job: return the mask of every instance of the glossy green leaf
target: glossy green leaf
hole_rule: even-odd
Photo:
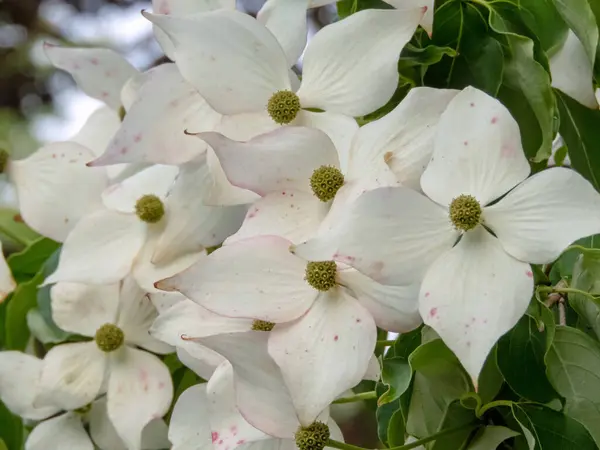
[[[30,336],[30,332],[27,323],[27,315],[29,311],[37,306],[37,291],[39,284],[43,283],[44,277],[41,272],[29,281],[21,284],[17,287],[8,302],[6,313],[6,321],[5,328],[6,332],[5,339],[5,348],[9,350],[25,350]]]
[[[504,441],[519,434],[513,430],[502,426],[486,426],[479,431],[467,448],[467,450],[492,450],[497,448]]]
[[[527,315],[520,319],[516,326],[499,340],[497,348],[497,361],[501,374],[514,392],[527,399],[543,403],[548,402],[557,396],[552,386],[546,378],[544,359],[546,348],[546,333],[539,330],[535,321]]]
[[[8,450],[8,448],[5,443],[3,439],[0,438],[0,450]]]
[[[448,405],[443,418],[437,432],[449,429],[466,426],[453,433],[446,435],[442,438],[435,441],[431,446],[431,450],[462,450],[467,442],[472,432],[477,425],[477,420],[474,411],[463,407],[459,401],[455,401]],[[469,423],[474,426],[468,428]]]
[[[600,294],[600,256],[596,256],[591,254],[581,254],[577,259],[573,269],[573,276],[571,286],[573,288],[594,294]],[[600,339],[600,307],[588,298],[580,294],[569,294],[569,306],[576,311],[580,318],[593,332],[598,339]]]
[[[23,425],[21,419],[17,416],[11,413],[1,401],[0,404],[0,439],[2,439],[9,450],[17,450],[21,449],[23,438]]]
[[[478,393],[483,403],[487,403],[493,400],[500,391],[504,380],[497,363],[497,347],[495,346],[487,357],[478,380]]]
[[[0,236],[4,236],[10,240],[24,245],[28,245],[40,238],[39,234],[28,227],[23,221],[17,211],[10,209],[0,208]]]
[[[596,341],[579,330],[570,327],[560,326],[556,328],[555,339],[546,357],[548,378],[560,395],[566,399],[565,410],[566,414],[582,423],[590,433],[598,446],[600,446],[600,344]]]
[[[550,275],[551,279],[554,285],[562,278],[569,280],[572,278],[573,270],[577,259],[581,253],[581,251],[577,249],[570,249],[572,250],[565,251],[559,258],[553,266]],[[600,249],[600,235],[595,235],[578,240],[574,244],[582,246],[586,248],[595,249]]]
[[[379,9],[388,9],[393,8],[382,0],[342,0],[337,2],[337,6],[338,16],[342,19],[356,12],[366,9],[370,9],[374,8]]]
[[[14,253],[7,258],[7,262],[11,270],[17,281],[31,278],[37,273],[45,262],[60,246],[60,244],[48,238],[39,238],[19,253]]]
[[[406,390],[409,387],[412,375],[412,371],[406,359],[399,357],[384,359],[381,374],[382,382],[388,387],[387,391],[379,397],[378,404],[381,405],[392,402],[400,398],[400,397]]]
[[[558,11],[562,16],[565,21],[573,31],[583,45],[592,65],[595,60],[599,36],[598,28],[594,14],[588,0],[553,0]]]
[[[406,333],[402,333],[399,335],[391,349],[392,351],[390,356],[400,357],[407,360],[412,352],[418,348],[421,343],[421,338],[423,326],[416,329]]]
[[[387,444],[391,447],[403,445],[405,441],[405,433],[406,431],[404,418],[401,409],[397,409],[392,415],[389,422],[387,430]]]
[[[388,442],[388,431],[395,413],[401,411],[400,406],[400,400],[396,400],[396,401],[378,406],[376,410],[377,432],[380,441],[387,445]],[[381,383],[376,384],[376,392],[379,397],[386,391],[386,387]],[[395,419],[399,419],[397,415]]]

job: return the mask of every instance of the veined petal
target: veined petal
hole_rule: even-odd
[[[121,212],[130,213],[135,212],[135,206],[137,201],[145,195],[155,195],[164,200],[176,177],[179,171],[178,167],[169,165],[153,165],[138,172],[119,183],[114,184],[107,189],[102,194],[102,199],[106,208]]]
[[[180,18],[142,13],[152,22],[167,33],[175,48],[174,59],[183,77],[191,83],[214,109],[223,114],[233,114],[263,110],[274,93],[279,90],[289,90],[291,86],[288,74],[288,64],[283,51],[274,36],[261,24],[253,18],[240,12],[220,10],[199,15],[193,18]]]
[[[154,14],[172,15],[178,17],[184,17],[214,10],[221,9],[235,9],[235,0],[152,0],[152,6]],[[156,39],[166,55],[173,61],[175,58],[175,50],[173,45],[168,36],[157,26],[153,26],[154,34]]]
[[[15,351],[2,351],[0,354],[0,399],[12,413],[26,419],[35,420],[39,420],[53,415],[60,411],[60,408],[54,405],[42,407],[38,407],[34,406],[35,389],[32,388],[37,382],[40,376],[42,365],[42,360],[27,354]]]
[[[365,374],[377,339],[377,329],[372,317],[358,302],[340,287],[320,295],[306,315],[291,323],[278,325],[271,331],[268,345],[269,353],[280,368],[285,382],[289,389],[300,423],[305,426],[310,425],[325,408],[339,395],[359,383]]]
[[[45,280],[45,285],[61,281],[80,282],[98,284],[107,284],[114,283],[124,278],[129,272],[136,256],[143,245],[146,238],[145,224],[132,214],[127,214],[104,210],[85,216],[67,237],[63,246],[57,270]]]
[[[458,233],[453,227],[448,216],[448,212],[424,196],[408,188],[391,187],[377,189],[364,193],[348,208],[345,216],[336,222],[335,226],[328,232],[295,248],[295,254],[310,260],[321,260],[334,259],[349,265],[382,284],[403,285],[419,282],[432,262],[443,252],[451,248],[458,238]]]
[[[4,301],[9,294],[15,289],[17,285],[12,275],[10,268],[7,263],[2,249],[2,242],[0,242],[0,304]]]
[[[252,327],[253,319],[248,319],[230,318],[219,315],[209,311],[190,300],[186,299],[176,304],[165,312],[161,313],[153,323],[150,330],[151,335],[160,340],[174,346],[180,346],[191,341],[182,339],[182,337],[194,339],[209,336],[230,333],[249,331]]]
[[[560,50],[549,59],[550,69],[552,80],[552,87],[556,88],[576,100],[583,105],[589,108],[598,109],[598,103],[595,95],[593,81],[593,69],[584,47],[573,31],[569,29],[566,40]]]
[[[158,312],[145,292],[140,289],[132,277],[128,277],[121,284],[118,319],[115,323],[123,330],[125,337],[125,342],[131,345],[136,345],[152,352],[160,354],[170,353],[174,351],[172,347],[156,339],[149,334],[149,330],[155,320],[158,316]]]
[[[37,394],[34,405],[38,406],[47,405],[57,406],[65,410],[72,410],[86,405],[95,399],[101,393],[106,370],[107,356],[97,346],[95,342],[71,343],[55,346],[47,353],[43,361],[41,375],[37,385]]]
[[[256,137],[247,142],[233,141],[218,133],[201,133],[196,136],[209,144],[214,150],[228,179],[233,185],[256,192],[261,196],[271,192],[293,189],[311,193],[310,181],[313,171],[323,165],[339,166],[336,148],[326,134],[319,130],[305,127],[291,127],[287,126]]]
[[[104,152],[110,141],[121,125],[121,122],[117,113],[109,107],[104,106],[97,109],[91,114],[84,125],[76,135],[68,141],[77,143],[92,151],[94,156],[98,156]]]
[[[129,450],[141,450],[142,432],[146,425],[154,419],[160,418],[168,411],[173,395],[173,387],[171,377],[168,369],[161,360],[147,352],[127,347],[123,347],[123,351],[111,358],[107,398],[108,415],[119,435]]]
[[[292,401],[279,369],[267,352],[267,342],[270,333],[261,331],[251,331],[246,333],[237,333],[204,338],[200,340],[203,344],[224,356],[233,365],[236,401],[239,411],[248,422],[258,429],[274,437],[292,439],[299,425]]]
[[[149,297],[152,303],[160,314],[164,313],[176,304],[184,300],[187,300],[185,296],[178,292],[171,292],[159,291],[157,292],[152,292],[147,294]]]
[[[97,330],[106,323],[114,323],[117,317],[119,298],[119,284],[92,285],[64,282],[60,282],[52,286],[50,293],[51,299],[52,318],[58,327],[66,331],[90,337],[94,337]]]
[[[219,122],[222,116],[214,111],[193,87],[182,78],[175,64],[164,64],[149,70],[146,81],[139,91],[137,100],[132,104],[125,117],[121,126],[103,155],[92,163],[97,166],[128,162],[144,162],[158,164],[181,164],[206,151],[206,145],[184,132],[187,130],[196,132],[205,131],[212,131]]]
[[[207,397],[210,412],[209,417],[213,447],[218,450],[223,450],[227,448],[233,449],[244,444],[270,438],[269,436],[250,425],[240,413],[236,405],[236,397],[234,385],[234,374],[233,367],[228,361],[224,361],[215,371],[207,384]]]
[[[459,91],[447,89],[436,89],[425,87],[418,87],[411,90],[401,103],[387,115],[360,128],[352,141],[348,174],[348,178],[352,180],[376,176],[384,165],[390,168],[402,185],[415,189],[420,189],[420,179],[432,155],[435,132],[442,113]]]
[[[69,449],[86,450],[94,450],[94,446],[83,426],[82,422],[79,416],[72,412],[68,412],[42,422],[35,427],[29,435],[25,444],[25,450]]]
[[[306,45],[307,33],[307,11],[309,0],[267,0],[260,10],[257,15],[257,20],[263,24],[271,31],[278,41],[286,55],[289,67],[294,65],[300,57]]]
[[[220,133],[230,139],[237,141],[247,141],[255,137],[272,131],[282,127],[271,119],[265,107],[264,109],[256,112],[244,113],[232,115],[223,115],[220,122],[213,131]],[[301,115],[302,111],[297,114]]]
[[[138,97],[140,89],[147,79],[149,74],[152,70],[149,70],[145,72],[140,72],[136,74],[127,80],[121,89],[121,101],[125,111],[128,111],[133,103]]]
[[[474,195],[483,206],[504,194],[528,176],[530,168],[522,147],[519,126],[508,110],[497,100],[483,92],[472,87],[468,87],[453,98],[441,117],[437,130],[432,158],[421,179],[421,187],[428,196],[438,203],[445,206],[449,205],[453,199],[463,194]]]
[[[435,4],[435,0],[383,0],[387,3],[397,8],[405,9],[423,7],[428,7],[423,17],[419,23],[428,34],[431,37],[433,29],[434,10]]]
[[[346,115],[332,112],[313,112],[305,110],[301,110],[295,120],[292,124],[319,129],[328,135],[338,152],[339,166],[342,173],[346,173],[348,166],[348,162],[352,138],[359,129],[358,124],[354,118]]]
[[[210,426],[207,393],[207,384],[199,384],[186,389],[179,397],[173,409],[169,429],[169,439],[173,445],[172,450],[193,450],[210,449],[212,445],[211,440],[211,430]]]
[[[519,185],[496,204],[486,208],[483,213],[484,221],[496,235],[506,252],[519,260],[535,264],[549,263],[555,260],[568,245],[580,238],[600,233],[600,196],[589,182],[572,169],[557,167],[537,173]]]
[[[112,50],[104,48],[82,48],[62,47],[51,44],[45,42],[44,47],[46,54],[54,66],[71,74],[80,88],[88,95],[104,102],[114,110],[118,111],[121,105],[120,95],[122,87],[129,78],[137,74],[137,70],[121,56]]]
[[[341,283],[349,288],[362,306],[370,313],[378,327],[391,332],[401,333],[410,331],[418,327],[422,322],[418,307],[418,302],[420,282],[402,286],[383,285],[375,281],[355,270],[350,269],[340,271],[338,276]]]
[[[504,251],[499,241],[481,226],[464,234],[461,240],[455,247],[438,258],[429,269],[422,283],[420,294],[420,311],[425,323],[433,328],[456,355],[472,378],[476,381],[490,350],[501,336],[514,326],[527,309],[533,292],[533,277],[529,265],[513,258]]]
[[[313,194],[295,190],[286,190],[285,193],[277,191],[269,194],[252,204],[239,231],[227,238],[226,245],[245,239],[262,235],[280,236],[294,243],[300,243],[314,236],[329,209],[329,204],[321,201]]]
[[[109,183],[105,169],[86,167],[86,163],[94,157],[92,152],[81,145],[71,142],[59,142],[44,146],[26,159],[11,162],[9,170],[10,176],[17,189],[21,216],[29,226],[43,235],[60,242],[64,241],[82,217],[101,208],[100,195]]]
[[[397,62],[401,50],[412,37],[424,13],[424,7],[404,10],[377,10],[373,9],[361,11],[322,29],[314,36],[306,50],[303,61],[303,74],[301,86],[297,93],[303,108],[313,107],[354,116],[364,115],[382,106],[391,98],[398,84],[398,75]],[[377,83],[373,83],[371,78],[377,75]]]
[[[218,245],[240,228],[247,208],[243,205],[229,206],[206,206],[204,200],[210,191],[213,179],[205,158],[198,161],[190,162],[180,167],[180,172],[165,202],[165,212],[166,222],[165,227],[157,243],[152,259],[156,263],[163,263],[190,253],[196,253],[205,248]]]
[[[206,380],[210,378],[214,372],[214,370],[226,359],[216,352],[200,344],[195,344],[194,348],[190,346],[178,347],[177,350],[177,356],[183,364],[202,378]]]
[[[222,247],[205,259],[182,273],[168,280],[162,281],[158,288],[177,290],[202,306],[218,314],[234,317],[259,319],[274,322],[285,322],[296,319],[308,310],[316,297],[318,292],[304,280],[306,262],[289,252],[290,242],[282,238],[271,236],[260,236]]]

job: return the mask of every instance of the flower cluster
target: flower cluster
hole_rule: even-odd
[[[256,19],[235,10],[235,1],[154,0],[154,12],[144,12],[170,62],[140,73],[112,50],[44,46],[53,65],[72,74],[83,91],[105,103],[71,141],[49,144],[24,160],[8,160],[4,166],[17,191],[21,216],[33,230],[63,244],[57,269],[43,282],[51,287],[52,319],[75,338],[52,348],[41,359],[19,352],[0,352],[0,398],[14,413],[38,423],[29,437],[26,449],[158,449],[163,448],[232,450],[245,444],[319,450],[344,439],[328,411],[333,402],[364,379],[378,380],[381,367],[374,354],[379,330],[404,334],[426,323],[456,355],[476,385],[491,347],[526,313],[535,287],[531,264],[552,263],[574,240],[600,232],[600,194],[577,172],[557,166],[531,175],[518,124],[501,102],[473,86],[461,90],[414,87],[394,109],[359,127],[357,119],[386,105],[398,87],[398,56],[419,26],[431,33],[433,1],[389,1],[396,9],[364,10],[319,30],[306,47],[306,10],[331,1],[268,1]],[[167,426],[163,420],[173,401],[173,383],[168,367],[159,356],[176,351],[180,361],[209,382],[192,386],[178,398]],[[15,287],[6,263],[1,268],[4,293]],[[295,64],[304,51],[301,77]],[[23,382],[36,389],[22,391]]]

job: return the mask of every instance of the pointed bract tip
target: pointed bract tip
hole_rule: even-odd
[[[153,284],[155,288],[163,291],[170,292],[176,291],[176,289],[170,284],[169,283],[169,278],[161,280],[160,280],[156,282]]]
[[[422,9],[423,14],[427,12],[428,10],[428,6],[423,6]]]

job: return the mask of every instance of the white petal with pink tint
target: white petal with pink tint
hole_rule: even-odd
[[[395,286],[381,284],[353,269],[339,271],[338,277],[341,283],[351,289],[360,304],[366,308],[372,316],[377,326],[387,331],[401,333],[410,331],[418,327],[422,322],[418,309],[418,300],[420,283],[418,282],[407,285]]]
[[[218,450],[233,449],[244,444],[271,438],[269,436],[250,425],[240,413],[236,405],[236,395],[234,385],[234,374],[232,365],[226,361],[217,368],[207,384],[207,399],[209,404],[211,432],[214,449]]]
[[[339,166],[336,148],[326,134],[319,130],[305,127],[283,127],[276,130],[256,137],[247,142],[233,141],[218,133],[201,133],[196,136],[208,143],[214,150],[230,182],[236,186],[253,191],[261,195],[271,192],[293,189],[311,192],[310,181],[313,171],[323,165]]]
[[[121,56],[112,50],[104,48],[85,48],[61,47],[46,43],[44,47],[46,54],[54,66],[71,74],[80,88],[88,95],[104,102],[114,110],[118,111],[121,105],[120,93],[123,86],[128,79],[137,74],[137,70]]]
[[[305,426],[310,425],[317,417],[337,396],[358,384],[366,373],[377,338],[376,325],[367,310],[341,288],[334,288],[318,297],[311,309],[301,318],[291,323],[278,325],[271,331],[268,345],[269,353],[280,368],[284,379],[290,391],[300,423]]]
[[[401,285],[419,282],[432,262],[443,252],[450,249],[458,238],[458,233],[453,227],[449,219],[447,211],[424,196],[408,188],[391,187],[378,189],[364,193],[349,207],[347,212],[329,232],[296,247],[295,253],[304,258],[312,260],[321,260],[334,259],[349,265],[382,284]]]
[[[104,106],[97,109],[91,114],[84,125],[76,135],[72,137],[69,141],[77,143],[91,150],[96,157],[103,153],[111,140],[121,125],[121,121],[118,114],[109,107]]]
[[[379,361],[377,357],[374,353],[370,358],[366,373],[363,377],[364,380],[369,380],[378,382],[381,377],[381,366]]]
[[[276,39],[265,27],[253,18],[240,12],[221,10],[207,13],[191,18],[183,19],[144,13],[145,17],[167,33],[175,47],[174,58],[182,76],[192,84],[215,110],[223,114],[233,114],[263,110],[271,96],[278,90],[289,90],[291,86],[288,71],[288,64],[284,53]]]
[[[219,122],[222,116],[213,110],[193,87],[182,78],[175,64],[165,64],[154,68],[149,71],[145,82],[138,93],[138,98],[130,107],[118,131],[104,152],[93,164],[97,166],[125,162],[142,162],[160,164],[181,164],[206,151],[206,145],[190,136],[186,135],[186,131],[193,132],[212,131]]]
[[[9,410],[14,414],[26,419],[35,420],[39,420],[53,415],[60,411],[59,407],[53,405],[44,407],[38,407],[34,406],[34,399],[36,391],[32,388],[39,379],[42,367],[42,360],[30,355],[21,352],[13,351],[0,351],[0,399]],[[28,386],[28,389],[23,389],[24,386]]]
[[[483,92],[472,87],[468,87],[454,97],[440,119],[434,144],[434,151],[431,161],[421,179],[421,187],[428,196],[439,204],[446,206],[455,198],[463,194],[473,195],[483,206],[504,194],[528,176],[530,171],[530,167],[523,150],[519,126],[508,110],[496,99]]]
[[[202,343],[224,356],[233,365],[237,407],[245,419],[256,428],[272,436],[283,438],[292,439],[299,426],[299,424],[290,395],[286,387],[279,369],[268,353],[267,348],[268,332],[258,331],[252,331],[242,334],[237,333],[210,337],[201,339]]]
[[[261,235],[271,235],[280,236],[294,243],[300,243],[314,236],[320,225],[322,220],[328,214],[329,204],[321,201],[313,194],[294,190],[286,190],[285,193],[279,191],[268,194],[254,203],[250,207],[241,228],[225,241],[225,245],[244,239]]]
[[[171,377],[168,369],[161,360],[147,352],[125,347],[121,353],[111,355],[107,399],[108,397],[108,414],[119,435],[130,450],[141,450],[142,431],[147,424],[154,419],[162,417],[168,411],[173,395],[173,387]]]
[[[535,264],[545,264],[556,260],[568,245],[581,238],[600,233],[600,196],[591,184],[574,170],[560,167],[556,167],[539,172],[519,185],[497,203],[484,210],[483,217],[486,225],[495,233],[503,247],[508,253],[519,260]]]
[[[7,263],[2,249],[2,242],[0,242],[0,304],[4,301],[9,294],[15,289],[17,285],[12,275],[10,268]]]
[[[427,7],[427,10],[419,23],[428,34],[431,37],[433,29],[434,12],[435,0],[383,0],[387,3],[397,8],[403,9],[423,7]]]
[[[21,216],[29,226],[43,235],[60,242],[64,241],[80,219],[85,215],[93,212],[102,207],[100,195],[109,183],[105,169],[87,167],[85,164],[95,157],[92,152],[81,145],[71,142],[59,142],[44,146],[26,159],[14,161],[9,165],[10,177],[17,189]]]
[[[392,170],[401,184],[414,189],[420,189],[420,178],[432,155],[435,132],[441,115],[449,103],[459,91],[424,87],[418,87],[411,90],[399,105],[387,115],[360,128],[352,141],[348,178],[352,180],[376,176],[382,171],[383,166]]]
[[[40,379],[36,385],[37,395],[34,403],[35,407],[47,405],[57,406],[65,410],[75,409],[86,405],[96,398],[102,391],[107,363],[107,355],[99,349],[94,341],[89,342],[69,343],[53,347],[44,357]]]
[[[203,383],[191,387],[185,390],[179,397],[173,409],[169,430],[169,439],[173,445],[172,450],[199,450],[212,448],[211,433],[209,418],[208,400],[206,392],[207,384]]]
[[[227,178],[219,161],[213,150],[209,148],[206,153],[207,161],[212,179],[212,186],[205,199],[205,204],[213,206],[230,206],[248,204],[260,198],[260,196],[254,192],[234,186],[230,182]]]
[[[180,291],[187,297],[215,313],[231,317],[252,318],[275,322],[284,322],[292,320],[304,314],[310,307],[318,292],[304,280],[306,266],[306,262],[289,252],[290,242],[282,238],[273,236],[262,236],[244,240],[218,249],[207,258],[184,272],[162,283],[166,287]]]
[[[146,236],[146,224],[142,222],[134,215],[105,210],[101,210],[82,219],[70,234],[63,245],[57,270],[45,280],[45,284],[55,283],[59,281],[65,281],[97,284],[114,283],[124,278],[130,271],[134,260],[145,242]]]
[[[183,364],[202,378],[206,380],[210,378],[214,372],[215,369],[225,360],[224,357],[212,350],[200,344],[196,344],[194,347],[186,346],[177,348],[177,355],[179,359]]]
[[[257,112],[243,113],[232,115],[224,115],[214,131],[222,134],[230,139],[238,141],[247,141],[259,135],[281,128],[281,126],[272,120],[266,109]],[[303,112],[301,111],[299,115]]]
[[[135,206],[137,201],[145,195],[156,195],[164,201],[167,193],[171,187],[179,171],[178,167],[169,165],[154,165],[142,170],[120,182],[111,186],[102,193],[102,199],[106,207],[115,211],[130,213],[135,212]]]
[[[54,321],[62,330],[90,337],[94,337],[97,330],[106,323],[114,323],[117,317],[119,301],[119,284],[95,285],[64,282],[60,282],[52,286],[50,293],[51,299],[52,317]]]
[[[25,450],[37,450],[60,449],[68,450],[72,449],[83,450],[93,450],[94,446],[85,430],[80,417],[76,414],[72,412],[68,412],[47,420],[37,425],[29,435],[25,444]]]
[[[422,8],[402,10],[364,10],[323,28],[313,37],[304,54],[302,83],[297,93],[302,107],[319,108],[328,111],[354,116],[364,115],[382,106],[391,98],[398,84],[398,73],[397,62],[401,50],[412,37],[424,13]],[[377,76],[377,83],[373,82],[373,76]]]
[[[456,355],[472,378],[476,381],[490,351],[498,339],[516,324],[528,308],[533,291],[533,275],[529,265],[513,258],[504,251],[499,241],[481,226],[474,230],[466,233],[457,245],[437,259],[429,269],[422,283],[420,294],[420,311],[425,323],[433,328]]]

